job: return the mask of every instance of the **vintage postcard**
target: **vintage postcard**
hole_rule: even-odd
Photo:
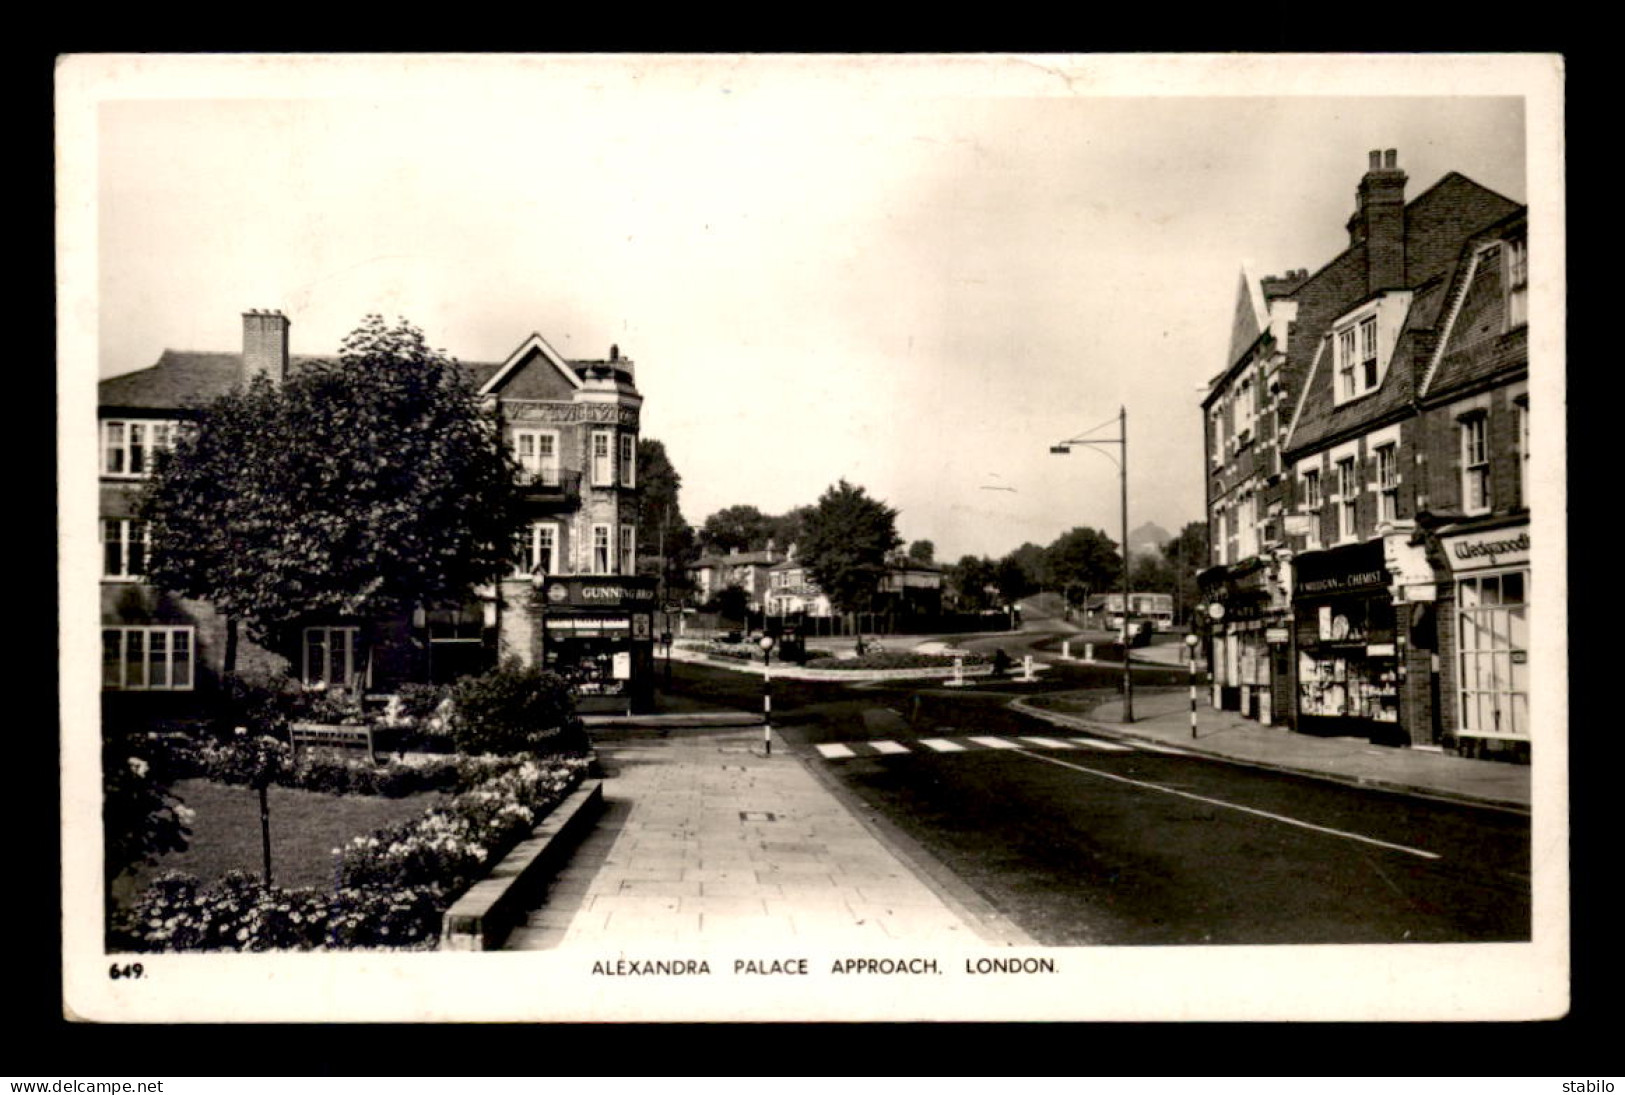
[[[1551,55],[105,55],[62,56],[57,70],[63,1015],[80,1022],[1166,1020],[1540,1020],[1564,1016],[1569,1004],[1563,58]]]

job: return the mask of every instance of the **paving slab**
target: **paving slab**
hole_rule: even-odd
[[[949,893],[940,876],[916,868],[876,830],[858,819],[809,769],[808,763],[779,746],[767,754],[758,731],[728,726],[697,728],[690,721],[681,735],[626,743],[600,743],[606,807],[596,829],[506,945],[515,950],[562,950],[672,943],[722,949],[735,942],[795,942],[812,947],[886,942],[1027,944],[1030,939],[986,910],[971,911]]]

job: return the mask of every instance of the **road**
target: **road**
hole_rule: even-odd
[[[868,809],[1043,945],[1510,941],[1530,938],[1529,824],[1522,815],[1358,788],[1057,730],[1005,706],[1015,694],[1030,694],[1035,686],[979,684],[969,688],[829,685],[774,681],[774,730],[860,809]],[[691,663],[675,668],[673,691],[746,710],[760,709],[760,679]],[[1040,689],[1117,689],[1121,666],[1067,664],[1045,671]],[[1001,645],[1014,658],[1065,633],[1039,623],[1023,633],[969,642],[971,647]],[[1135,688],[1182,686],[1184,671],[1137,669]]]

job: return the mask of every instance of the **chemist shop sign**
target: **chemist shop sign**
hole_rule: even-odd
[[[1525,526],[1470,533],[1457,536],[1440,538],[1453,571],[1458,572],[1509,566],[1528,566],[1531,542],[1529,528]]]
[[[1299,554],[1293,561],[1294,571],[1293,594],[1296,601],[1353,593],[1370,593],[1385,589],[1391,581],[1381,540],[1376,540],[1345,548]]]

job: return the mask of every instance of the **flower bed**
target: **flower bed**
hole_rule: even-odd
[[[986,660],[982,655],[968,652],[959,655],[947,654],[930,654],[904,651],[900,652],[881,651],[848,658],[818,658],[807,661],[804,667],[812,669],[855,670],[883,670],[929,668],[952,668],[958,659],[965,668],[986,664]]]
[[[536,822],[565,798],[584,777],[589,760],[583,756],[547,759],[465,758],[459,772],[478,781],[445,803],[412,820],[353,840],[334,851],[336,886],[331,890],[267,887],[243,872],[232,872],[216,886],[204,888],[193,878],[173,873],[161,877],[143,893],[114,932],[117,949],[140,951],[244,950],[255,951],[371,947],[403,949],[434,949],[443,911],[488,868],[529,833]]]
[[[307,750],[296,756],[289,744],[265,736],[226,743],[177,741],[170,746],[177,769],[182,775],[236,785],[252,785],[257,773],[264,773],[273,785],[325,793],[375,795],[395,798],[423,792],[452,791],[494,774],[505,761],[492,756],[432,755],[402,756],[380,764],[362,757]]]

